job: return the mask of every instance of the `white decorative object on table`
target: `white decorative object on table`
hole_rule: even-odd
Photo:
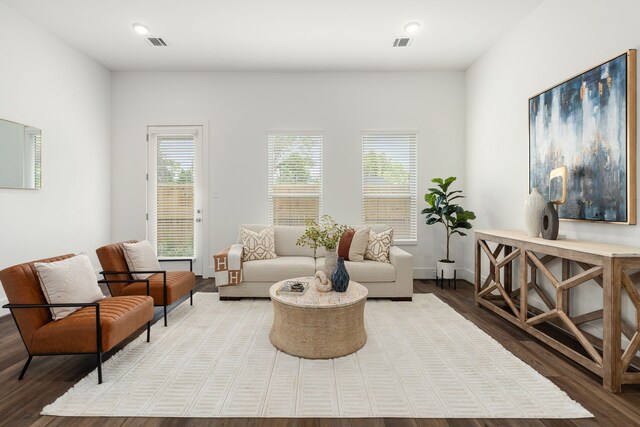
[[[324,272],[325,271],[317,271],[314,276],[316,289],[320,292],[328,292],[332,290],[332,284],[330,280],[329,280]]]
[[[545,200],[543,195],[539,192],[537,188],[534,188],[532,192],[528,196],[525,201],[524,208],[524,217],[528,235],[531,237],[539,237],[541,230],[541,221],[545,205]]]

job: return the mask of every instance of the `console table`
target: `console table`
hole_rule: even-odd
[[[504,230],[484,230],[475,232],[475,297],[476,305],[482,306],[504,318],[591,371],[603,378],[603,387],[612,392],[620,392],[622,384],[640,384],[640,373],[629,369],[640,347],[640,295],[636,288],[636,283],[640,282],[640,249],[630,247],[567,239],[555,240],[528,237],[525,232]],[[597,283],[604,290],[600,308],[586,313],[572,313],[570,302],[573,289],[590,281]],[[535,326],[544,322],[552,323],[574,336],[586,351],[586,356],[564,345]],[[621,316],[621,302],[625,293],[635,308],[635,323],[626,322]],[[603,338],[599,339],[583,330],[581,325],[602,318]],[[537,293],[546,308],[542,310],[529,304],[528,293]],[[551,285],[553,295],[548,295],[540,281],[544,277]],[[487,259],[489,268],[484,279],[482,270],[483,259]],[[561,265],[559,278],[552,265],[557,262]],[[628,345],[623,346],[622,334],[628,339]]]

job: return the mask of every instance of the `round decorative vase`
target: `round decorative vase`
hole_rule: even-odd
[[[337,260],[336,268],[332,276],[332,283],[334,291],[339,292],[345,292],[349,285],[350,278],[348,272],[344,263],[344,258],[340,256]]]
[[[559,218],[558,213],[555,206],[553,202],[547,202],[543,212],[543,215],[540,221],[542,230],[542,238],[549,240],[556,240],[558,236],[559,228]]]
[[[334,249],[327,249],[324,261],[324,266],[323,270],[327,278],[331,279],[336,267],[337,260],[338,258],[337,251],[334,247]]]
[[[437,261],[437,274],[438,278],[443,279],[453,279],[455,275],[455,270],[456,266],[455,262],[451,262]]]
[[[525,201],[524,208],[524,213],[525,225],[527,229],[527,234],[531,237],[538,237],[541,232],[541,221],[545,207],[545,200],[543,195],[539,192],[537,188],[534,188],[532,192],[528,196]]]

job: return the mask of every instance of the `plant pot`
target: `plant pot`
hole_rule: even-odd
[[[441,279],[453,279],[455,275],[455,270],[456,266],[455,261],[448,262],[442,261],[437,261],[437,277]]]

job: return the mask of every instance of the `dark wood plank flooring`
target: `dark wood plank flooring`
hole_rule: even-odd
[[[26,359],[26,352],[11,316],[0,317],[0,426],[240,426],[354,426],[446,426],[451,427],[466,426],[640,426],[640,386],[624,386],[623,393],[616,395],[606,392],[601,386],[600,379],[505,321],[474,304],[472,285],[460,281],[457,290],[436,288],[434,282],[429,280],[415,280],[414,287],[415,293],[433,293],[498,341],[507,349],[563,389],[568,395],[594,414],[596,418],[571,420],[535,419],[397,419],[262,419],[240,418],[217,419],[155,418],[121,417],[117,418],[78,418],[39,416],[40,410],[63,394],[78,381],[94,369],[94,358],[90,356],[58,356],[34,358],[24,380],[18,382],[17,377]],[[197,292],[215,292],[213,281],[200,279],[197,284]],[[155,321],[161,319],[161,313],[157,308]]]

